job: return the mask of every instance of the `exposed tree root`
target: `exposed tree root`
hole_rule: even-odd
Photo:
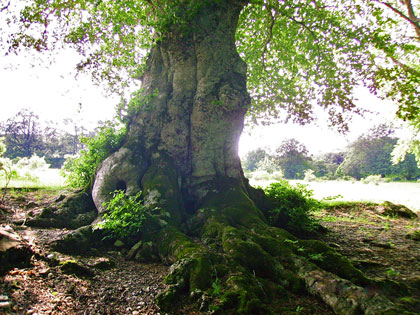
[[[77,191],[66,196],[60,196],[48,207],[44,209],[38,216],[27,218],[25,224],[29,226],[42,227],[67,228],[76,229],[91,224],[97,216],[97,211],[90,194],[84,191]]]
[[[128,257],[140,261],[159,261],[172,266],[166,280],[169,288],[157,298],[158,305],[165,311],[170,311],[180,298],[187,296],[197,301],[199,308],[217,313],[252,314],[266,314],[270,312],[270,304],[273,299],[277,299],[287,291],[297,293],[306,291],[320,298],[338,314],[411,314],[390,301],[390,297],[402,294],[408,290],[404,286],[390,282],[376,282],[367,278],[345,258],[321,242],[312,240],[300,240],[285,230],[267,225],[263,214],[248,196],[249,192],[237,181],[226,179],[207,184],[208,195],[201,200],[195,213],[186,220],[180,220],[181,199],[177,199],[176,181],[170,180],[175,174],[159,172],[159,180],[150,170],[149,175],[144,177],[143,187],[148,187],[147,191],[155,196],[162,196],[161,209],[160,213],[149,218],[141,236],[141,240],[129,252]],[[88,226],[77,230],[55,244],[57,249],[73,252],[79,250],[101,245],[103,237],[102,231],[94,231]],[[166,212],[179,214],[175,219]],[[154,202],[159,202],[159,198],[155,198]],[[168,195],[172,201],[167,200]],[[172,189],[166,189],[172,185]]]

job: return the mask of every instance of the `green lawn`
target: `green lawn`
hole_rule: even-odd
[[[40,170],[36,170],[30,174],[32,178],[24,178],[12,179],[8,186],[10,188],[28,188],[57,187],[65,185],[65,180],[60,174],[60,169],[44,169]],[[0,188],[5,186],[5,182],[4,177],[0,177]]]
[[[315,198],[320,199],[331,196],[341,195],[343,197],[336,200],[349,201],[367,201],[378,202],[389,201],[391,202],[405,205],[411,209],[416,211],[420,211],[420,183],[408,182],[399,182],[381,183],[377,185],[373,184],[365,184],[361,182],[341,181],[319,181],[307,182],[299,180],[290,180],[292,184],[297,182],[309,185],[309,188],[313,190]],[[268,185],[271,181],[256,181],[250,180],[251,184],[255,186],[259,186],[263,187]]]

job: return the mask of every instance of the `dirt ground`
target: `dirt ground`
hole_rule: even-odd
[[[163,314],[154,302],[155,297],[166,288],[163,280],[168,270],[168,266],[157,264],[142,264],[125,260],[123,255],[116,249],[95,252],[90,257],[68,256],[51,251],[47,245],[50,241],[69,231],[61,229],[43,229],[31,228],[24,225],[25,218],[30,211],[37,212],[58,195],[57,191],[20,191],[9,192],[0,210],[0,227],[16,232],[35,254],[31,257],[31,266],[24,268],[13,268],[0,281],[0,314],[132,314]],[[386,217],[379,215],[376,207],[360,205],[320,211],[317,215],[322,225],[330,230],[320,238],[344,255],[348,257],[371,278],[381,279],[388,278],[408,283],[420,280],[420,241],[407,239],[406,235],[420,229],[420,222],[418,218],[413,220],[396,217]],[[273,305],[276,314],[334,314],[331,310],[315,297],[303,296],[289,296],[289,302],[281,305]],[[197,305],[190,303],[186,300],[174,306],[173,314],[203,314]],[[78,266],[85,267],[88,273],[68,271],[62,265],[66,262],[77,261]],[[17,226],[14,222],[21,222]]]

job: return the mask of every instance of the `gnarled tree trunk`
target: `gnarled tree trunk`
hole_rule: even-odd
[[[307,287],[312,293],[320,295],[336,312],[344,314],[378,314],[393,308],[393,304],[369,294],[360,287],[372,284],[344,258],[318,242],[300,241],[286,231],[268,226],[263,213],[263,195],[249,186],[243,174],[238,155],[238,142],[243,128],[244,118],[250,99],[246,87],[246,66],[235,49],[235,33],[240,12],[247,1],[216,1],[202,5],[192,21],[186,26],[173,26],[151,51],[145,73],[142,79],[142,106],[132,119],[124,146],[101,164],[92,191],[94,202],[100,213],[104,211],[102,204],[110,198],[110,193],[116,189],[125,189],[127,194],[133,195],[142,189],[145,204],[159,207],[160,215],[150,220],[142,232],[142,245],[130,254],[140,260],[156,259],[172,265],[167,281],[171,286],[157,301],[162,308],[169,309],[180,295],[190,295],[202,301],[202,306],[216,311],[254,314],[267,312],[266,306],[285,290],[298,291]],[[309,255],[322,252],[325,262],[317,266],[308,260]]]
[[[141,110],[133,119],[130,125],[126,143],[120,150],[104,162],[96,179],[93,191],[95,203],[99,209],[109,193],[120,185],[126,186],[128,193],[133,193],[143,188],[141,182],[145,175],[153,169],[165,157],[177,174],[184,207],[194,209],[207,192],[206,183],[220,177],[228,177],[243,181],[243,176],[238,155],[238,142],[243,128],[244,116],[250,101],[246,88],[246,66],[237,53],[235,46],[235,32],[240,11],[242,7],[241,1],[228,1],[231,3],[206,7],[187,29],[174,26],[170,32],[153,48],[148,60],[147,69],[142,79],[143,99],[156,91],[158,95],[145,101]]]

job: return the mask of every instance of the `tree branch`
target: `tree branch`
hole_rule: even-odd
[[[408,16],[401,11],[396,8],[389,3],[384,1],[380,1],[378,2],[382,4],[390,9],[398,15],[410,23],[414,28],[419,40],[420,40],[420,19],[415,16],[413,8],[411,2],[411,0],[404,0],[404,2],[407,8],[408,12]]]
[[[413,6],[412,5],[411,0],[404,0],[408,11],[408,14],[410,18],[413,22],[416,33],[420,41],[420,18],[417,18],[414,12]]]
[[[9,1],[4,7],[0,8],[0,12],[2,12],[6,10],[7,10],[10,5],[11,2]]]
[[[268,50],[268,46],[270,43],[273,37],[273,28],[276,20],[277,12],[276,10],[276,12],[274,16],[273,16],[271,7],[269,6],[267,6],[267,14],[270,20],[270,23],[268,31],[269,33],[267,38],[265,42],[264,48],[261,56],[262,58],[262,65],[264,70],[265,68],[265,55],[266,55]]]
[[[418,77],[420,77],[420,72],[409,66],[399,61],[393,57],[391,55],[391,60],[397,65],[404,69],[406,71]]]

